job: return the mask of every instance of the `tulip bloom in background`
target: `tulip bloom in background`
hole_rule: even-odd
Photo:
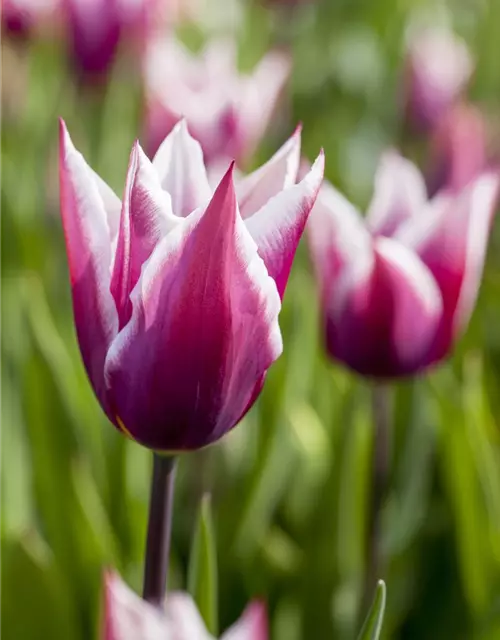
[[[309,233],[312,255],[320,286],[327,347],[331,355],[362,375],[386,378],[417,373],[439,361],[449,354],[456,339],[466,328],[479,288],[489,232],[499,187],[499,174],[492,172],[483,173],[459,192],[444,191],[428,202],[423,179],[415,166],[391,151],[383,157],[376,176],[374,196],[365,221],[348,201],[329,184],[324,183],[310,219]]]
[[[142,444],[155,450],[172,451],[197,449],[217,440],[237,424],[259,395],[267,370],[282,351],[278,315],[295,251],[322,180],[324,162],[322,154],[306,177],[295,186],[300,150],[299,132],[264,166],[234,186],[231,166],[214,192],[209,187],[199,144],[189,134],[181,121],[165,140],[151,164],[137,142],[132,149],[123,203],[89,167],[73,146],[66,129],[61,123],[60,173],[61,205],[71,277],[75,321],[83,361],[97,397],[112,424]]]
[[[227,41],[211,41],[200,55],[190,53],[179,41],[172,39],[162,39],[151,42],[145,55],[146,112],[146,132],[147,148],[151,156],[181,116],[186,118],[190,131],[202,146],[206,163],[226,162],[228,158],[235,158],[240,166],[251,156],[265,132],[280,94],[290,73],[290,61],[283,53],[269,52],[260,62],[251,74],[238,73],[234,43]]]
[[[442,189],[446,188],[458,192],[487,167],[488,162],[487,153],[486,126],[484,118],[479,108],[468,104],[459,104],[451,109],[441,121],[437,127],[430,141],[430,147],[429,172],[427,178],[428,193],[432,196]]]
[[[419,131],[428,131],[434,128],[452,105],[458,100],[466,87],[473,71],[473,62],[465,43],[449,30],[435,27],[417,31],[412,34],[409,44],[405,72],[405,107],[407,116],[411,124]]]
[[[186,592],[171,592],[165,602],[165,610],[161,611],[141,599],[114,573],[106,573],[105,581],[104,640],[213,640],[213,636],[207,630],[193,600]],[[221,636],[221,640],[268,640],[267,618],[264,605],[255,601],[248,606],[239,620]]]
[[[58,0],[2,0],[1,9],[2,29],[11,35],[23,37],[27,36],[34,30],[54,16],[54,12],[58,4]]]

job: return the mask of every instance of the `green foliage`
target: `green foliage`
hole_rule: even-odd
[[[386,587],[384,582],[380,580],[377,585],[374,599],[360,633],[358,640],[378,640],[382,629],[386,603]]]
[[[188,573],[188,590],[192,595],[195,601],[208,629],[213,635],[217,635],[217,594],[218,590],[216,545],[210,502],[210,497],[207,493],[202,499],[197,523],[195,529],[190,557]]]
[[[148,496],[149,454],[117,433],[101,413],[85,376],[74,334],[64,244],[58,210],[57,153],[57,116],[64,116],[76,144],[117,193],[121,193],[131,143],[141,132],[139,78],[119,62],[108,87],[90,97],[79,89],[54,45],[38,42],[23,50],[5,40],[3,64],[1,224],[2,296],[2,440],[1,455],[2,635],[17,640],[79,640],[97,638],[102,568],[111,564],[140,592]],[[253,596],[267,600],[273,639],[332,638],[351,640],[358,634],[365,560],[372,427],[368,385],[327,360],[323,352],[316,289],[304,246],[296,258],[280,319],[286,349],[270,372],[260,401],[237,429],[215,447],[184,459],[178,476],[173,537],[171,588],[185,588],[185,575],[210,629],[226,629]],[[500,402],[500,286],[499,233],[495,225],[481,296],[471,326],[453,359],[427,378],[396,384],[390,486],[383,512],[383,546],[389,595],[381,638],[464,640],[493,640],[500,637]],[[398,143],[401,54],[408,20],[437,4],[430,1],[362,0],[355,2],[324,0],[290,9],[247,2],[240,41],[242,66],[250,66],[273,42],[292,50],[295,68],[287,103],[260,149],[255,164],[268,157],[302,120],[304,154],[312,157],[325,146],[328,178],[362,206],[369,198],[376,159],[384,147]],[[475,3],[439,2],[474,49],[479,63],[471,95],[499,116],[500,48],[497,0]],[[196,526],[200,496],[208,490],[213,498],[203,504]],[[384,590],[379,586],[376,601],[383,611]],[[406,152],[416,153],[411,141]]]

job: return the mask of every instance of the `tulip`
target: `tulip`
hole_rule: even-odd
[[[418,130],[426,131],[433,129],[452,105],[456,102],[465,89],[473,70],[473,62],[465,43],[454,34],[443,28],[431,28],[416,32],[410,41],[407,60],[405,97],[407,114],[410,121]]]
[[[20,37],[27,37],[31,32],[49,19],[53,13],[57,4],[57,0],[2,0],[1,6],[2,20],[2,27],[4,31],[12,35]]]
[[[446,188],[458,192],[462,189],[474,178],[484,171],[488,164],[485,120],[480,110],[472,105],[460,104],[450,110],[437,127],[431,139],[430,162],[430,172],[427,179],[428,191],[431,196],[436,194],[440,190]]]
[[[216,441],[237,424],[259,395],[267,370],[280,354],[283,346],[277,318],[295,252],[322,180],[324,162],[322,152],[304,180],[295,185],[300,151],[299,130],[269,162],[239,182],[236,194],[231,165],[214,191],[209,186],[199,144],[189,134],[184,122],[178,123],[150,163],[137,142],[132,149],[122,202],[75,149],[61,120],[60,153],[60,201],[67,248],[76,329],[83,361],[96,395],[109,419],[117,428],[144,445],[158,451],[194,450]]]
[[[61,0],[64,9],[70,45],[75,65],[82,76],[91,80],[105,78],[113,63],[122,42],[140,51],[145,45],[148,38],[156,28],[163,27],[182,15],[178,0],[136,0],[132,2],[128,0]]]
[[[320,285],[327,348],[331,356],[341,361],[360,374],[382,378],[414,374],[438,362],[449,353],[455,341],[466,327],[475,302],[481,278],[490,226],[498,194],[499,174],[492,171],[484,172],[459,192],[443,191],[427,202],[424,181],[417,168],[394,152],[389,152],[383,158],[376,174],[374,195],[365,221],[347,200],[329,184],[323,185],[310,218],[309,236],[313,261]]]
[[[275,52],[268,53],[260,62],[251,74],[238,73],[234,46],[228,41],[211,41],[200,55],[194,56],[174,38],[152,41],[145,54],[145,77],[147,109],[145,133],[148,151],[152,155],[180,117],[185,117],[192,135],[201,143],[207,164],[234,157],[239,164],[244,163],[254,152],[268,125],[280,93],[290,73],[290,61],[285,55]]]
[[[123,582],[117,574],[109,572],[105,576],[104,640],[214,640],[207,630],[193,600],[186,592],[171,592],[165,602],[165,611],[160,610],[141,599]],[[246,609],[240,619],[221,636],[221,640],[267,640],[268,636],[266,612],[263,603],[253,602]]]

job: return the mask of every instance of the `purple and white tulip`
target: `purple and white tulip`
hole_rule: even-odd
[[[473,62],[465,43],[449,30],[437,27],[416,31],[410,39],[408,53],[405,83],[405,106],[408,119],[416,129],[424,131],[432,130],[455,102],[460,98],[473,72]]]
[[[185,592],[170,592],[166,600],[164,612],[141,599],[125,584],[117,574],[110,572],[105,575],[104,640],[214,640],[213,636],[208,632],[192,598]],[[221,635],[221,640],[268,640],[268,628],[266,611],[263,603],[256,601],[249,604],[238,621]]]
[[[207,165],[233,158],[241,165],[255,150],[266,130],[281,92],[290,73],[290,60],[286,55],[276,52],[267,53],[250,75],[238,72],[234,44],[230,41],[211,41],[200,55],[194,55],[176,40],[163,38],[151,42],[145,55],[146,112],[146,131],[147,149],[151,155],[156,151],[160,143],[182,116],[186,119],[191,133],[201,144]]]
[[[296,132],[278,153],[257,171],[234,184],[231,165],[214,191],[209,186],[200,145],[190,136],[183,120],[174,127],[151,163],[137,142],[132,149],[122,202],[76,150],[62,121],[60,143],[60,198],[69,264],[75,322],[82,358],[97,397],[112,424],[140,443],[159,452],[197,449],[218,440],[238,423],[259,395],[267,370],[283,350],[278,316],[295,252],[322,181],[324,160],[322,152],[303,181],[295,185],[300,155],[300,131]]]
[[[320,287],[327,349],[332,357],[341,361],[360,374],[376,377],[393,377],[417,373],[444,358],[451,350],[455,341],[465,329],[474,306],[480,283],[490,228],[499,189],[499,174],[492,171],[483,173],[458,192],[442,191],[428,202],[423,177],[414,165],[392,151],[383,157],[376,175],[374,196],[365,219],[330,183],[323,185],[310,218],[308,230],[312,256]]]

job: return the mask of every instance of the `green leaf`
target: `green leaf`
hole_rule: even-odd
[[[218,630],[217,599],[218,584],[216,546],[211,508],[210,495],[205,494],[202,499],[190,557],[188,577],[188,590],[194,599],[210,633],[217,635]]]
[[[379,580],[377,586],[374,600],[359,636],[358,635],[358,640],[378,640],[381,632],[385,610],[386,598],[386,587],[383,580]]]

